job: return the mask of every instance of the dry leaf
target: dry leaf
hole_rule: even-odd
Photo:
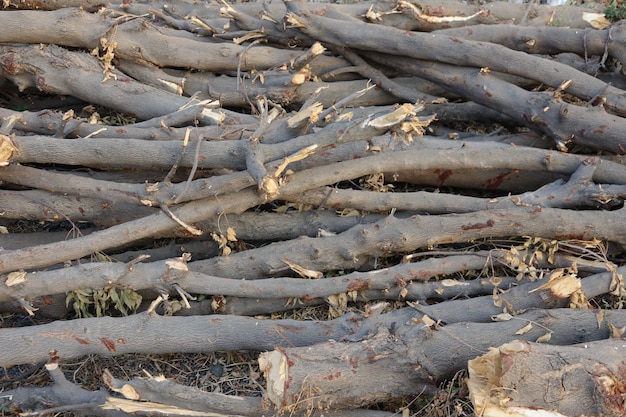
[[[607,323],[609,324],[610,333],[610,337],[613,338],[621,338],[624,333],[626,330],[626,326],[624,327],[619,328],[615,326],[611,323]]]
[[[600,329],[605,317],[605,312],[602,310],[598,310],[598,311],[596,314],[596,319],[599,330]]]
[[[211,234],[212,239],[217,243],[218,243],[219,248],[221,249],[227,245],[228,241],[222,234],[217,234],[213,232]]]
[[[337,213],[340,217],[348,217],[359,216],[360,214],[360,212],[358,210],[350,208],[343,208],[345,209],[338,210]]]
[[[537,291],[549,289],[552,295],[558,298],[566,298],[571,296],[575,292],[582,288],[581,280],[571,273],[565,273],[564,268],[558,268],[553,271],[548,278],[547,282],[528,292],[530,293],[537,292]]]
[[[528,323],[528,324],[520,329],[513,334],[517,335],[522,335],[528,333],[533,328],[532,323]]]
[[[549,332],[539,337],[536,341],[538,343],[546,343],[550,341],[552,332]]]
[[[234,228],[230,227],[228,227],[227,230],[226,237],[229,242],[237,242],[236,235]]]
[[[346,293],[340,293],[327,297],[327,301],[330,303],[329,312],[332,318],[336,318],[343,315],[347,307],[348,298]]]

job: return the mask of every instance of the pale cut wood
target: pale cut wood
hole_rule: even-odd
[[[545,416],[568,416],[575,417],[593,415],[612,417],[623,416],[625,411],[622,397],[625,390],[623,385],[626,348],[626,340],[618,338],[569,346],[557,346],[518,340],[496,347],[490,348],[488,353],[468,362],[469,377],[467,381],[471,399],[477,414],[487,417],[521,417],[541,412]]]

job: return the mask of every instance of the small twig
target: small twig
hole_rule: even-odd
[[[166,213],[170,218],[183,227],[189,232],[195,236],[199,236],[203,234],[203,232],[199,229],[185,223],[172,212],[167,205],[161,205],[160,207],[162,211]]]
[[[192,300],[193,301],[197,300],[197,298],[193,296],[183,289],[180,285],[176,284],[172,284],[173,288],[177,291],[181,298],[183,304],[186,309],[190,309],[191,307],[188,300]]]
[[[80,404],[72,404],[68,405],[49,408],[44,410],[28,412],[21,412],[18,416],[44,416],[44,415],[61,413],[71,411],[81,410],[85,410],[99,408],[101,404],[95,403],[82,403]]]
[[[363,96],[363,95],[377,86],[368,82],[365,88],[357,91],[351,94],[334,104],[330,107],[323,111],[319,116],[320,120],[325,120],[332,112],[339,113],[340,111],[339,109],[351,101]]]
[[[608,90],[608,89],[611,85],[611,83],[607,83],[601,91],[600,91],[585,103],[585,107],[587,107],[591,106],[599,99],[601,99],[601,103],[603,103],[607,100],[601,96]]]
[[[326,50],[319,42],[315,42],[305,53],[296,58],[292,64],[293,71],[297,71],[301,69],[311,61],[312,59],[321,54]]]
[[[143,261],[151,257],[150,255],[146,254],[142,254],[140,255],[128,262],[127,261],[126,268],[129,270],[127,271],[132,271],[134,265]]]
[[[171,179],[175,174],[181,161],[184,156],[186,152],[190,134],[191,129],[187,128],[183,142],[181,151],[176,161],[172,166],[163,181],[164,184],[171,184]]]
[[[17,115],[12,115],[10,116],[5,118],[1,126],[0,127],[0,134],[9,135],[14,126],[17,122],[18,120],[22,120],[21,116]]]
[[[182,199],[185,195],[194,177],[198,167],[198,163],[200,155],[200,151],[201,145],[203,141],[201,137],[197,136],[197,142],[195,150],[193,163],[192,167],[183,189],[179,194],[174,200],[174,204],[178,204]],[[186,140],[188,139],[190,131],[189,127],[186,132],[185,139]]]
[[[73,118],[75,114],[73,109],[69,110],[63,114],[61,121],[55,133],[54,137],[57,138],[65,138],[66,134],[65,133],[65,129],[68,122],[69,121]]]
[[[240,87],[241,71],[241,66],[244,56],[249,49],[256,44],[260,43],[264,39],[258,39],[253,41],[248,45],[245,48],[240,54],[237,66],[237,81],[236,88],[238,92]]]

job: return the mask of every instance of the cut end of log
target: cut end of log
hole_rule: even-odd
[[[261,353],[259,357],[259,362],[260,370],[262,371],[267,382],[266,391],[267,397],[277,409],[281,409],[284,403],[284,393],[286,389],[286,384],[288,384],[288,368],[287,359],[284,354],[277,350]]]
[[[262,183],[259,186],[259,190],[265,194],[268,199],[273,199],[277,197],[279,193],[279,187],[278,180],[271,176],[267,175],[263,177]]]
[[[490,348],[489,352],[468,362],[468,367],[469,377],[466,382],[470,393],[470,399],[474,405],[476,414],[484,416],[513,416],[506,411],[502,410],[499,406],[500,399],[500,394],[505,394],[498,390],[502,368],[500,353],[499,348]],[[519,343],[514,341],[512,344]]]
[[[623,399],[623,374],[623,353],[626,347],[622,339],[611,339],[570,346],[560,346],[516,340],[490,350],[486,355],[468,361],[469,377],[467,384],[476,414],[488,417],[513,417],[546,416],[552,417],[593,415],[624,416]]]
[[[17,149],[11,140],[9,136],[0,134],[0,166],[4,166],[8,165],[14,153]]]

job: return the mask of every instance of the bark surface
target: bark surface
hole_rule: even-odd
[[[575,415],[621,415],[623,364],[617,354],[626,319],[622,314],[626,244],[626,124],[624,23],[605,20],[602,5],[557,7],[496,1],[479,5],[450,1],[332,4],[298,2],[242,3],[54,0],[47,2],[4,2],[0,14],[0,386],[2,411],[116,416],[137,415],[241,416],[282,415],[368,416],[421,415],[418,397],[447,398],[447,408],[470,416],[465,397],[452,406],[452,383],[469,368],[468,386],[476,415],[498,415],[524,409]],[[131,363],[172,354],[186,355],[201,366],[185,381],[180,370],[163,376]],[[256,355],[243,374],[221,375],[227,360],[207,359],[243,351]],[[95,365],[89,385],[68,371],[75,362],[126,364],[123,374]],[[224,384],[244,379],[255,391],[240,391]],[[573,386],[580,386],[584,407],[573,406]],[[555,377],[564,389],[555,393]]]

